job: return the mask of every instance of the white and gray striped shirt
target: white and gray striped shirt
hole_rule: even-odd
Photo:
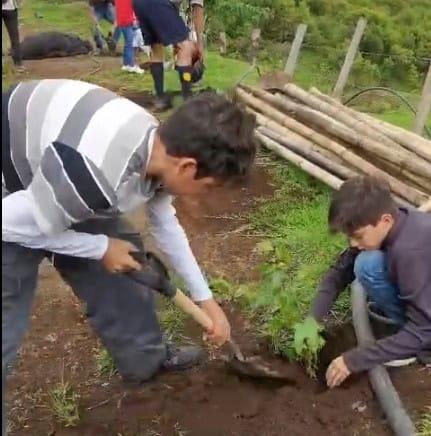
[[[103,235],[89,235],[68,229],[75,223],[96,217],[122,213],[136,208],[139,204],[147,203],[155,237],[174,268],[184,279],[195,301],[211,298],[211,293],[191,251],[186,236],[175,215],[171,197],[159,191],[159,182],[141,177],[148,163],[158,121],[140,106],[110,91],[92,84],[70,80],[40,80],[20,83],[2,98],[2,190],[3,194],[2,239],[30,247],[83,257],[101,258],[106,250],[107,238]]]

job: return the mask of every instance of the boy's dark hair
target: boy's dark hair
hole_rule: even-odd
[[[383,214],[390,214],[394,215],[398,212],[396,204],[392,198],[389,185],[386,181],[370,176],[359,176],[348,180],[341,186],[340,190],[334,193],[329,208],[328,221],[329,227],[331,232],[340,232],[351,235],[360,228],[369,225],[375,225]]]
[[[241,109],[225,97],[216,94],[204,93],[187,101],[166,121],[159,127],[159,136],[166,148],[168,154],[177,157],[191,157],[197,160],[198,168],[196,178],[213,177],[219,180],[226,180],[244,176],[248,173],[256,153],[256,146],[253,134],[255,123],[255,117]]]

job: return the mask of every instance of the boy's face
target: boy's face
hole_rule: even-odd
[[[162,183],[165,189],[173,195],[200,195],[208,193],[211,189],[220,185],[221,184],[212,177],[203,177],[196,179],[195,177],[197,173],[197,163],[195,159],[191,158],[176,158],[170,160],[168,171],[164,171]]]
[[[375,225],[368,225],[358,229],[349,236],[351,246],[367,251],[380,249],[382,244],[393,225],[394,219],[391,214],[383,214]]]

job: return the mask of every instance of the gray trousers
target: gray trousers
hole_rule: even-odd
[[[153,292],[133,281],[125,275],[108,273],[99,261],[55,255],[54,265],[66,282],[70,285],[74,292],[86,305],[89,323],[100,337],[103,344],[110,352],[122,377],[129,381],[136,382],[148,380],[157,373],[167,354],[155,311]],[[12,243],[2,242],[2,411],[4,406],[6,374],[14,359],[27,328],[36,287],[39,263],[50,253],[39,250],[34,250]],[[76,226],[76,230],[92,233],[101,233],[133,242],[138,248],[142,248],[142,243],[137,233],[133,231],[125,221],[116,218],[90,221]],[[3,419],[3,435],[6,420]]]

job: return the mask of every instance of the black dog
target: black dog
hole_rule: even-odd
[[[57,57],[65,57],[83,54],[87,54],[91,52],[93,48],[90,42],[82,39],[74,34],[62,33],[63,32],[50,31],[30,36],[24,39],[21,44],[22,59],[27,60],[43,59]]]

